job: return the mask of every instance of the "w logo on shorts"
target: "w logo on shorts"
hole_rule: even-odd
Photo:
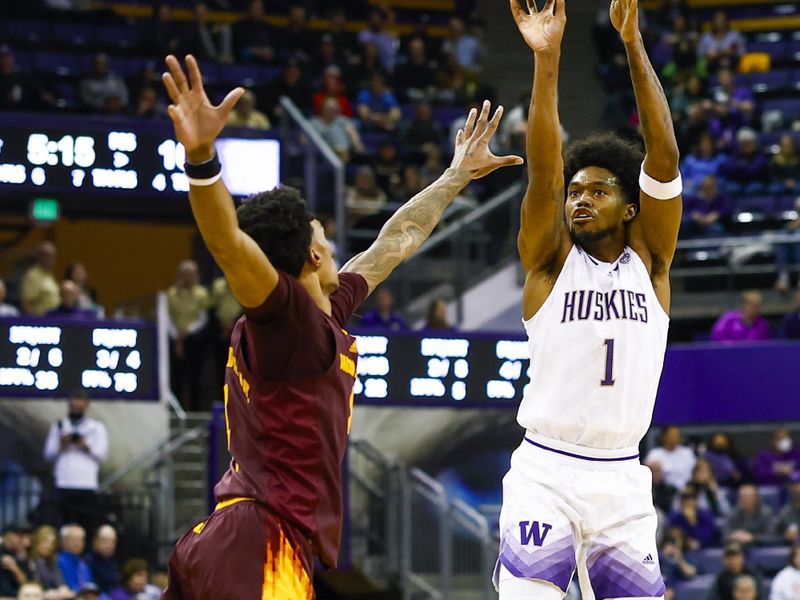
[[[522,545],[527,546],[532,539],[535,546],[542,546],[549,531],[552,529],[552,525],[545,523],[540,524],[538,521],[533,521],[532,525],[529,521],[520,521],[520,540]]]

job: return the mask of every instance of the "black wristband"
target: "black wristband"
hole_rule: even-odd
[[[184,163],[184,167],[186,174],[189,179],[200,180],[205,180],[214,178],[221,173],[222,167],[218,155],[216,153],[209,159],[199,164],[190,163],[188,160]]]

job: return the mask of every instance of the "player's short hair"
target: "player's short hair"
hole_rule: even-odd
[[[638,144],[624,139],[612,133],[596,133],[572,143],[567,149],[564,155],[564,168],[565,186],[568,186],[573,177],[582,169],[593,166],[606,169],[611,172],[617,177],[625,201],[636,205],[638,212],[639,206],[639,177],[641,165],[644,157],[641,149]]]
[[[237,210],[237,214],[240,228],[256,242],[276,269],[296,277],[300,275],[311,243],[312,235],[311,221],[316,218],[307,210],[306,203],[297,189],[281,186],[270,191],[257,194],[247,199]]]

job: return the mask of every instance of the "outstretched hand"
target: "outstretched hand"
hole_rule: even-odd
[[[483,104],[480,116],[474,108],[470,111],[463,129],[459,129],[456,137],[454,157],[451,163],[452,168],[463,174],[468,175],[470,179],[479,179],[500,168],[508,166],[520,165],[524,162],[521,157],[512,155],[499,157],[493,154],[489,146],[496,132],[503,114],[503,107],[499,106],[489,121],[489,115],[492,104],[487,100]]]
[[[611,21],[615,29],[619,32],[623,42],[626,43],[634,42],[640,34],[639,30],[638,13],[638,0],[612,0],[610,8],[610,15]]]
[[[186,56],[186,65],[188,73],[188,80],[181,65],[175,56],[171,55],[165,58],[169,71],[161,76],[172,102],[168,108],[168,114],[173,123],[177,139],[184,146],[189,161],[194,163],[203,162],[213,155],[213,143],[226,124],[228,116],[245,91],[242,87],[238,87],[231,91],[218,106],[213,106],[204,90],[201,73],[196,59],[191,55]]]
[[[527,12],[520,7],[519,0],[510,0],[512,14],[519,30],[528,45],[535,53],[556,50],[560,48],[566,23],[565,0],[546,0],[543,10],[539,10],[536,4],[537,0],[525,0],[527,4]]]

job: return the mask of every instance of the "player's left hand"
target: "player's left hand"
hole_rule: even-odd
[[[640,35],[639,27],[638,4],[638,0],[612,0],[610,8],[610,15],[611,21],[615,29],[619,32],[623,42],[628,43],[634,42]]]
[[[479,179],[500,168],[523,164],[523,158],[513,155],[498,157],[488,147],[496,132],[503,114],[503,107],[499,105],[490,121],[489,116],[491,104],[487,99],[484,103],[479,116],[475,109],[471,110],[467,118],[464,128],[459,130],[456,138],[454,155],[450,167],[470,179]]]

